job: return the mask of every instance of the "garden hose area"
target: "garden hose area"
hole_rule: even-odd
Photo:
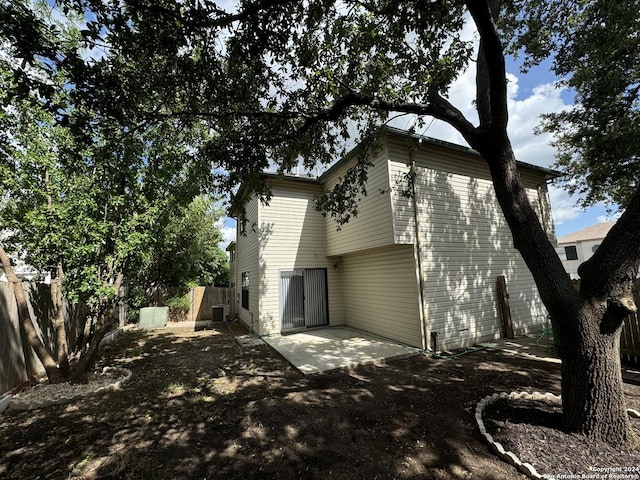
[[[451,359],[461,357],[465,355],[473,353],[489,348],[489,345],[479,345],[479,346],[459,352],[446,355],[439,354],[430,350],[425,350],[425,353],[432,358],[441,359]]]

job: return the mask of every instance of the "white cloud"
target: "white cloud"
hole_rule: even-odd
[[[622,214],[621,212],[617,212],[612,214],[607,214],[601,215],[597,217],[597,223],[610,222],[617,221],[620,217]]]
[[[550,185],[548,186],[551,205],[551,210],[555,225],[557,226],[567,221],[572,220],[580,216],[583,212],[583,210],[576,206],[576,199],[569,196],[566,190]]]
[[[543,83],[534,88],[531,95],[522,99],[518,98],[519,84],[519,78],[512,74],[507,74],[509,82],[508,87],[508,106],[509,118],[508,131],[510,140],[516,156],[521,161],[541,166],[549,167],[554,161],[555,150],[550,144],[552,136],[546,133],[537,135],[533,133],[543,114],[559,112],[569,107],[561,98],[562,91],[549,82]],[[477,114],[473,103],[475,92],[475,73],[471,67],[453,84],[448,97],[465,115],[469,119],[477,125]],[[451,127],[443,122],[437,121],[420,133],[444,140],[465,145],[466,143],[461,135]]]
[[[507,73],[508,85],[508,108],[509,116],[508,133],[516,156],[519,160],[541,166],[549,167],[554,161],[555,151],[550,144],[553,136],[546,134],[535,135],[534,131],[543,114],[559,112],[569,107],[561,97],[563,90],[555,87],[551,74],[541,80],[540,84],[533,88],[530,95],[524,97],[520,91],[520,78],[512,73]],[[476,88],[475,79],[476,72],[473,64],[452,84],[447,97],[474,125],[478,124],[477,112],[474,104]],[[454,128],[443,122],[426,120],[426,128],[418,129],[417,133],[459,144],[467,145],[465,140]],[[393,125],[406,129],[415,123],[414,118],[404,117]],[[471,38],[472,32],[465,32],[465,38]]]
[[[605,204],[601,202],[587,208],[586,209],[576,206],[577,197],[570,197],[568,193],[561,188],[550,185],[549,190],[551,202],[551,206],[557,238],[598,223],[615,221],[620,217],[621,213],[609,213]]]
[[[552,74],[538,70],[531,74],[526,83],[536,85],[527,93],[520,87],[524,77],[511,73],[507,73],[508,83],[508,111],[509,115],[508,134],[517,159],[521,161],[548,168],[554,163],[556,151],[551,145],[552,136],[546,133],[535,135],[535,130],[541,120],[543,114],[560,112],[571,107],[562,98],[563,90],[555,86]],[[566,190],[550,185],[549,190],[553,217],[556,228],[564,234],[592,223],[593,211],[599,211],[601,207],[584,210],[576,206],[577,198],[569,196]],[[475,98],[475,69],[473,65],[458,78],[449,91],[448,98],[474,125],[478,125],[477,114],[473,102]],[[441,121],[427,121],[426,127],[416,133],[463,145],[467,145],[462,136],[453,128]],[[395,124],[401,128],[409,128],[415,120],[404,118],[401,124]],[[586,225],[576,227],[581,222]]]
[[[222,239],[218,246],[224,250],[231,242],[236,240],[236,233],[235,220],[225,216],[221,218],[217,223],[216,221],[216,226],[222,234]]]
[[[533,133],[539,123],[543,114],[561,112],[569,107],[561,98],[562,90],[556,87],[551,83],[543,83],[534,88],[531,95],[521,100],[517,99],[518,78],[510,74],[510,82],[508,106],[509,116],[508,132],[517,158],[522,161],[536,165],[548,167],[554,162],[555,150],[550,144],[552,136],[548,133],[537,135]]]

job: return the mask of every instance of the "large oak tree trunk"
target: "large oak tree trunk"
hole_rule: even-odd
[[[115,310],[118,297],[116,296],[112,298],[104,300],[102,305],[98,308],[98,312],[95,327],[87,348],[83,350],[82,354],[77,362],[73,367],[71,375],[72,381],[77,382],[86,382],[88,377],[88,372],[93,366],[99,350],[100,343],[111,327],[111,320]],[[112,286],[117,293],[120,289],[124,276],[122,272],[116,275],[115,281]]]
[[[626,410],[619,349],[621,326],[613,333],[602,334],[598,326],[602,320],[602,311],[590,305],[578,314],[579,318],[573,321],[582,325],[576,337],[567,340],[560,348],[562,363],[562,390],[563,420],[566,431],[582,433],[593,439],[613,444],[635,445],[638,440],[632,431]]]
[[[636,446],[638,440],[629,423],[625,405],[619,351],[619,340],[623,317],[637,310],[632,293],[632,285],[640,267],[640,190],[635,194],[625,211],[592,257],[578,269],[582,280],[580,293],[574,289],[547,233],[542,226],[523,186],[507,133],[507,90],[504,48],[496,22],[500,0],[473,1],[467,0],[466,4],[480,34],[476,81],[479,127],[473,127],[458,119],[458,112],[450,106],[448,115],[441,115],[457,128],[472,147],[480,153],[489,166],[496,196],[513,237],[514,247],[520,252],[532,275],[544,304],[550,314],[554,332],[559,334],[561,343],[563,414],[565,429],[618,446]]]
[[[110,326],[110,319],[114,309],[109,307],[106,312],[97,319],[95,329],[90,339],[88,347],[83,352],[79,359],[74,365],[71,374],[72,383],[87,383],[89,370],[93,367],[99,350],[100,343],[104,337],[109,332]]]

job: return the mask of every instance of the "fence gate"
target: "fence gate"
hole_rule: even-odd
[[[282,331],[300,328],[328,325],[327,288],[327,269],[300,269],[280,272],[280,293],[281,327]]]

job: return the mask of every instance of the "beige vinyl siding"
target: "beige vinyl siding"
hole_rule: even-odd
[[[343,292],[342,265],[342,257],[327,257],[327,268],[329,312],[329,321],[331,326],[345,325],[344,300]]]
[[[513,247],[512,238],[496,199],[491,181],[476,170],[473,177],[439,169],[440,165],[428,158],[419,158],[417,171],[418,175],[417,189],[428,321],[430,332],[438,332],[438,344],[440,348],[457,348],[480,341],[499,337],[503,329],[497,309],[496,280],[499,275],[505,275],[510,296],[511,311],[515,329],[522,329],[537,321],[537,317],[543,310],[535,284],[519,253]],[[528,191],[530,197],[537,198],[537,191]]]
[[[387,161],[386,148],[383,146],[376,150],[376,156],[372,160],[373,165],[368,169],[367,195],[359,198],[357,217],[353,217],[337,231],[338,226],[330,216],[326,216],[327,247],[329,256],[342,255],[353,252],[394,244],[393,224],[391,209],[391,201],[388,193],[389,185],[389,173]],[[355,159],[344,165],[324,180],[327,189],[332,188],[351,166],[355,165]]]
[[[412,246],[397,245],[344,256],[341,264],[345,322],[349,326],[363,330],[413,346],[421,347],[421,335],[419,301],[414,250]]]
[[[413,203],[413,199],[408,197],[405,192],[409,192],[410,188],[408,184],[406,175],[410,172],[409,160],[407,156],[406,161],[389,160],[390,177],[392,187],[390,193],[393,213],[394,233],[395,244],[415,244],[415,221]]]
[[[258,259],[259,255],[258,248],[259,243],[258,222],[258,213],[259,201],[256,196],[249,200],[245,206],[246,225],[244,234],[241,233],[241,218],[237,219],[236,275],[235,279],[236,283],[237,302],[236,309],[239,315],[240,320],[248,326],[251,326],[251,313],[254,313],[254,332],[260,335],[260,330],[257,323],[258,317],[258,299],[260,291],[259,282],[259,263]],[[242,308],[241,300],[242,294],[242,273],[249,272],[249,309]]]
[[[411,198],[407,198],[401,194],[409,189],[406,177],[410,170],[410,161],[409,146],[404,139],[390,137],[388,141],[389,170],[390,174],[391,192],[395,237],[395,243],[415,243],[415,232],[413,207]],[[415,154],[415,159],[418,165],[440,171],[483,180],[491,183],[490,173],[483,159],[475,154],[460,152],[436,146],[428,145],[418,149]],[[523,184],[527,191],[528,197],[551,238],[555,241],[555,236],[545,175],[538,171],[522,168],[520,174]]]
[[[280,312],[280,271],[298,269],[327,268],[329,318],[332,325],[341,324],[342,316],[339,285],[340,281],[338,269],[334,268],[335,261],[328,260],[325,237],[325,218],[314,209],[314,197],[321,193],[321,185],[313,183],[293,180],[281,181],[271,181],[272,197],[268,206],[264,205],[260,207],[259,237],[260,241],[260,313],[261,335],[279,333],[281,329]]]
[[[438,332],[438,348],[456,348],[500,336],[502,331],[501,321],[497,310],[496,281],[498,275],[505,275],[510,296],[510,305],[515,329],[520,332],[537,328],[544,310],[532,277],[518,252],[513,248],[512,237],[496,199],[487,166],[479,156],[431,145],[420,147],[415,153],[417,173],[416,185],[423,267],[428,332]],[[391,193],[396,243],[415,243],[415,225],[412,199],[404,198],[401,193],[407,186],[405,175],[409,170],[409,151],[405,142],[391,137],[388,146],[391,184],[396,186]],[[544,174],[531,170],[525,170],[520,173],[529,198],[540,216],[540,194],[547,195]]]

